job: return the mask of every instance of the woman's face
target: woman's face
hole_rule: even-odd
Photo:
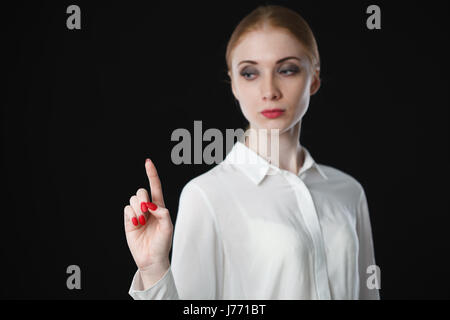
[[[300,121],[307,110],[309,104],[310,96],[318,90],[320,83],[318,71],[312,74],[310,62],[307,57],[304,47],[297,39],[288,32],[281,29],[267,28],[246,34],[232,52],[231,60],[232,72],[228,73],[231,79],[233,94],[239,102],[242,111],[252,128],[280,129],[280,134],[291,128]],[[283,109],[285,111],[275,118],[267,118],[261,111],[275,108]]]

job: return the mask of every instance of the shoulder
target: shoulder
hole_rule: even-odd
[[[361,199],[364,194],[364,189],[361,183],[353,176],[349,173],[331,166],[322,164],[318,164],[320,168],[325,174],[328,178],[326,181],[326,189],[348,204],[353,205],[357,205]]]
[[[185,187],[189,187],[192,185],[194,185],[206,192],[207,190],[220,188],[222,182],[232,179],[232,175],[236,173],[236,169],[229,165],[224,161],[213,167],[207,171],[195,177],[188,181]]]
[[[207,171],[191,179],[185,184],[181,192],[181,196],[198,194],[196,195],[201,195],[202,199],[210,204],[215,203],[216,197],[220,196],[222,188],[228,183],[225,182],[232,179],[232,173],[236,174],[234,168],[221,162],[213,167]]]
[[[189,180],[183,187],[180,194],[178,209],[177,222],[179,215],[184,216],[190,216],[192,220],[196,221],[200,220],[204,223],[214,221],[214,224],[217,224],[217,214],[218,210],[226,200],[226,196],[223,191],[224,189],[224,179],[230,179],[228,170],[235,170],[230,167],[224,166],[220,164]],[[192,218],[194,215],[196,219]]]

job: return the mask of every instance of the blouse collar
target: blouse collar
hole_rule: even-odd
[[[277,173],[281,171],[286,171],[272,164],[248,147],[242,142],[238,140],[225,158],[225,162],[237,165],[257,186],[269,172],[273,172]],[[315,161],[308,150],[303,145],[302,147],[305,152],[305,158],[304,163],[297,175],[298,176],[311,168],[317,170],[326,181],[328,178],[325,173]]]

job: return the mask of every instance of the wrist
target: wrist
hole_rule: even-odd
[[[155,263],[152,264],[143,268],[138,268],[142,281],[144,289],[145,290],[146,290],[155,284],[160,280],[170,267],[170,263],[168,259],[163,261]]]

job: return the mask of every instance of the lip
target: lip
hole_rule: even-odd
[[[280,116],[284,113],[285,110],[277,108],[273,109],[267,109],[262,111],[261,113],[266,117],[271,119],[276,118]]]

